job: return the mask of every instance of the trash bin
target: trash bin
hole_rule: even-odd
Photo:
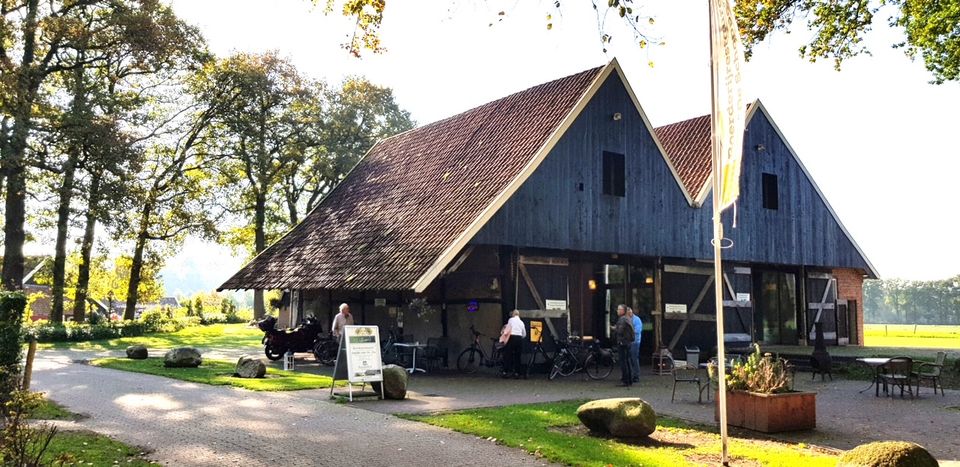
[[[687,367],[692,368],[699,368],[699,358],[700,350],[698,346],[685,346],[686,358]]]

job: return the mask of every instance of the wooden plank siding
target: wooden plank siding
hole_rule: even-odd
[[[646,256],[703,259],[712,258],[711,197],[699,209],[690,206],[617,74],[612,74],[537,170],[478,233],[470,243]],[[869,269],[868,264],[842,230],[761,108],[756,110],[745,135],[740,198],[737,208],[737,228],[731,228],[732,211],[724,214],[726,236],[735,242],[733,247],[724,250],[725,258],[735,262]],[[625,154],[626,190],[624,198],[602,194],[602,152],[608,151]],[[779,209],[773,210],[762,207],[762,173],[771,173],[778,177]],[[616,112],[623,116],[619,121],[612,118]]]

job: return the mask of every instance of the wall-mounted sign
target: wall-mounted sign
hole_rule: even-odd
[[[665,312],[668,314],[687,314],[687,304],[673,304],[667,303],[669,304],[665,304]]]
[[[375,298],[374,301],[374,306],[377,307],[385,307],[386,305],[386,299],[384,298]]]
[[[542,338],[543,322],[539,321],[530,321],[530,343],[537,343],[541,342]]]
[[[751,297],[750,293],[736,293],[736,300],[740,302],[749,302],[751,298]]]
[[[547,299],[545,302],[545,308],[548,310],[567,310],[567,304],[566,300],[556,300]]]

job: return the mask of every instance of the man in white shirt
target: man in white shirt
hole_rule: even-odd
[[[527,336],[525,326],[519,315],[519,310],[513,310],[507,324],[510,329],[510,338],[503,350],[504,354],[504,376],[507,377],[519,378],[520,376],[523,339]]]
[[[334,338],[339,339],[342,334],[344,326],[349,325],[354,325],[354,320],[350,312],[349,304],[343,303],[339,307],[339,313],[334,318],[331,327],[331,332]]]

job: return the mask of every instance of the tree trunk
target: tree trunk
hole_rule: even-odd
[[[66,259],[67,255],[66,248],[69,226],[70,205],[72,200],[76,165],[78,157],[78,151],[71,152],[64,167],[63,180],[59,192],[59,200],[53,276],[52,293],[52,306],[49,319],[55,323],[62,323],[64,316],[64,295]]]
[[[86,215],[86,224],[81,247],[81,256],[78,274],[77,286],[74,301],[74,320],[78,322],[85,321],[86,308],[91,264],[91,256],[95,233],[95,228],[97,220],[98,205],[100,200],[100,189],[101,175],[94,172],[91,176],[88,209]],[[108,316],[113,312],[111,308],[108,312]]]
[[[141,275],[143,264],[143,255],[148,238],[147,229],[149,225],[150,215],[150,205],[145,205],[141,215],[140,232],[138,233],[134,252],[132,260],[127,293],[127,297],[124,315],[124,320],[131,320],[135,319],[135,311],[138,298],[138,289],[141,279]]]
[[[7,290],[21,290],[24,273],[23,246],[25,242],[25,229],[26,169],[24,165],[24,159],[30,127],[32,123],[32,109],[39,83],[40,70],[35,69],[34,63],[36,46],[37,20],[39,0],[27,0],[25,7],[25,19],[23,31],[23,52],[15,89],[16,99],[13,111],[13,126],[8,147],[8,153],[3,155],[2,169],[7,179],[5,206],[4,245],[2,284]]]
[[[266,246],[265,233],[265,223],[266,195],[259,191],[256,196],[255,215],[255,253],[258,254],[264,250]],[[254,291],[254,318],[258,320],[263,318],[265,314],[265,308],[264,303],[263,290],[258,289]]]

